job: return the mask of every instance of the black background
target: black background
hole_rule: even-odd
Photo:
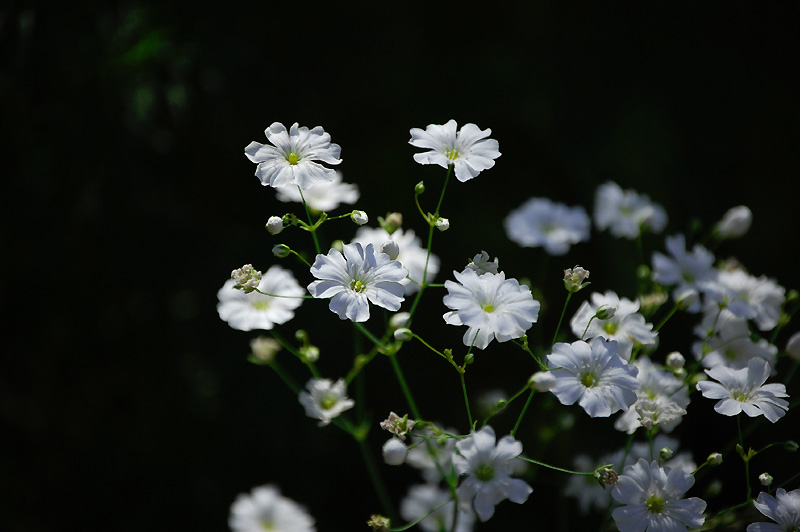
[[[453,225],[433,243],[447,273],[483,248],[498,257],[509,277],[530,277],[542,292],[541,336],[551,335],[563,297],[558,287],[560,270],[578,263],[592,270],[593,289],[635,296],[631,246],[598,233],[564,258],[547,260],[541,250],[520,250],[505,239],[501,223],[508,210],[534,195],[590,209],[596,185],[611,180],[644,193],[666,207],[671,219],[666,234],[687,231],[694,216],[707,228],[732,205],[747,204],[755,214],[748,236],[719,250],[721,255],[735,254],[755,275],[768,274],[787,287],[796,281],[799,104],[796,80],[800,10],[794,2],[539,2],[474,6],[420,2],[199,4],[195,2],[20,2],[5,5],[0,22],[3,280],[4,333],[0,391],[3,424],[0,514],[4,531],[52,531],[77,523],[85,530],[223,530],[235,495],[270,481],[309,508],[323,530],[355,530],[379,505],[367,483],[356,445],[335,427],[319,429],[270,370],[246,363],[250,334],[232,330],[215,314],[216,292],[233,268],[250,261],[263,270],[276,261],[269,252],[275,241],[262,228],[269,216],[289,209],[258,183],[242,149],[273,121],[323,127],[342,148],[341,172],[363,192],[358,207],[375,216],[397,209],[406,215],[406,226],[425,232],[413,206],[413,184],[425,179],[430,210],[440,189],[443,170],[414,164],[407,130],[453,119],[491,128],[503,154],[496,166],[468,183],[451,182],[443,211]],[[440,359],[416,347],[403,352],[402,362],[429,416],[466,431],[457,377]],[[504,503],[486,530],[523,522],[572,530],[579,521],[556,487],[564,478],[541,473],[526,506]],[[324,351],[320,366],[331,378],[344,374],[350,363],[352,332],[323,307],[309,302],[283,330],[288,337],[303,324]],[[478,360],[475,390],[495,386],[511,393],[533,368],[521,353],[506,345]],[[385,360],[378,360],[367,384],[382,393],[369,408],[376,421],[405,408]],[[419,331],[440,347],[459,347],[461,331],[441,326],[439,294],[431,292]],[[622,435],[572,409],[585,428],[607,436],[595,438],[596,455],[622,445]],[[563,465],[587,443],[562,434],[540,456]],[[382,468],[396,498],[418,477],[405,469]],[[699,427],[685,427],[699,461],[718,447],[703,439]],[[521,437],[530,441],[555,418],[529,414]],[[343,222],[325,229],[323,239],[349,238],[355,227]],[[497,418],[497,432],[510,431],[517,412]],[[280,236],[288,244],[309,246],[297,231]],[[646,252],[663,247],[661,236],[644,240]],[[724,431],[733,430],[733,419],[709,418]],[[374,430],[370,443],[377,452],[384,436]],[[710,411],[697,397],[690,408]],[[675,339],[666,349],[689,350]],[[284,358],[301,382],[305,374]]]

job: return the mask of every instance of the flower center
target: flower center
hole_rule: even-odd
[[[260,301],[256,301],[252,303],[252,305],[256,310],[263,311],[268,309],[271,303],[267,300],[262,300]]]
[[[276,530],[274,525],[271,521],[265,520],[261,520],[259,524],[261,529],[268,531]]]
[[[475,470],[475,475],[479,481],[483,482],[487,482],[493,479],[494,473],[492,466],[488,464],[482,464]]]
[[[319,404],[323,410],[329,410],[335,406],[337,402],[336,397],[330,396],[322,398]]]
[[[350,284],[350,289],[354,290],[354,291],[359,293],[363,292],[366,288],[366,284],[359,280],[353,280]]]
[[[286,156],[286,158],[290,165],[297,165],[300,158],[298,154],[293,151]]]
[[[616,333],[617,328],[617,324],[613,322],[609,321],[610,322],[606,322],[603,326],[604,331],[608,334],[612,335]]]
[[[582,376],[581,381],[582,385],[588,388],[591,388],[596,383],[596,379],[594,375],[590,373],[589,373]]]
[[[660,513],[664,510],[665,504],[663,499],[654,494],[648,497],[645,503],[648,510],[652,513]]]
[[[494,311],[494,307],[491,303],[487,303],[487,304],[483,306],[483,310],[488,313],[490,313]]]
[[[459,152],[454,149],[449,149],[445,151],[445,155],[448,160],[453,161],[459,157]]]

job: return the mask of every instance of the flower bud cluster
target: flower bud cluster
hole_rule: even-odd
[[[564,285],[568,292],[575,293],[592,283],[584,283],[584,280],[588,278],[590,274],[588,270],[576,265],[575,267],[564,270]]]
[[[235,282],[236,284],[234,288],[242,290],[246,293],[249,293],[257,289],[258,286],[262,279],[262,272],[255,270],[251,264],[247,264],[231,272],[231,277]]]

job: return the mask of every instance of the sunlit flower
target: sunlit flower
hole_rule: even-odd
[[[590,220],[582,206],[570,207],[563,204],[553,202],[546,198],[531,198],[521,206],[509,213],[504,222],[506,233],[511,240],[523,247],[544,247],[547,253],[554,255],[562,255],[568,252],[571,245],[587,241],[590,235]]]
[[[502,343],[520,337],[537,321],[540,303],[534,300],[528,287],[519,284],[515,278],[506,280],[503,271],[497,274],[487,273],[480,275],[474,270],[468,268],[461,272],[453,272],[458,282],[448,281],[444,282],[449,294],[443,298],[444,304],[453,311],[444,314],[444,321],[451,325],[466,325],[468,329],[463,338],[464,345],[473,345],[480,349],[485,349],[493,338]]]
[[[281,495],[276,487],[268,485],[255,488],[249,494],[240,494],[232,505],[229,520],[229,526],[233,532],[262,532],[266,530],[278,532],[312,532],[316,530],[314,520],[303,507],[292,500]]]
[[[413,146],[421,148],[427,148],[431,151],[414,154],[413,159],[420,164],[434,164],[447,168],[450,164],[454,165],[456,178],[462,183],[475,177],[482,171],[494,167],[494,160],[500,156],[499,144],[496,140],[487,138],[491,133],[491,129],[481,130],[474,124],[470,123],[465,125],[457,132],[457,124],[455,120],[451,120],[443,125],[429,124],[424,131],[418,127],[410,130],[411,138],[408,142]]]
[[[343,246],[343,253],[332,248],[327,255],[318,254],[311,270],[312,275],[318,279],[309,285],[308,290],[314,298],[332,298],[328,307],[342,319],[349,319],[355,322],[363,322],[369,319],[369,302],[392,311],[398,310],[403,299],[403,286],[400,282],[406,277],[407,272],[398,261],[391,260],[386,254],[375,251],[373,245],[369,244],[364,247],[359,243],[353,243]]]
[[[306,127],[298,127],[297,123],[293,124],[288,132],[283,124],[275,122],[264,132],[272,145],[252,142],[245,148],[245,154],[252,162],[259,163],[255,175],[261,180],[262,184],[274,187],[295,186],[306,189],[317,183],[332,181],[335,177],[335,170],[320,165],[316,160],[333,165],[340,164],[340,145],[330,143],[330,135],[319,126],[310,130]]]
[[[510,477],[518,470],[515,463],[522,452],[522,443],[507,434],[497,443],[494,431],[490,426],[485,426],[480,431],[471,433],[471,437],[459,441],[456,445],[459,453],[452,458],[456,474],[466,476],[457,489],[457,493],[460,509],[473,508],[482,522],[492,518],[497,504],[507,498],[518,505],[524,503],[533,490],[529,485],[522,480]]]
[[[789,492],[782,488],[778,488],[773,496],[765,492],[761,492],[753,503],[757,510],[767,517],[775,521],[777,523],[753,523],[747,526],[747,532],[792,532],[800,530],[800,488]]]
[[[311,210],[321,212],[334,210],[341,204],[354,204],[360,197],[357,185],[343,182],[342,173],[337,170],[330,182],[318,182],[303,190],[301,195],[300,190],[294,185],[285,186],[277,188],[277,197],[280,201],[302,203],[303,197]]]
[[[326,426],[343,412],[353,407],[356,403],[346,395],[346,386],[344,380],[340,379],[334,382],[329,379],[312,378],[307,383],[306,387],[308,391],[304,391],[299,394],[299,401],[304,408],[307,415],[320,420],[319,426]]]
[[[417,292],[422,281],[427,259],[427,282],[431,282],[439,270],[439,258],[432,253],[428,259],[427,251],[422,245],[420,239],[412,229],[404,230],[400,228],[396,229],[391,235],[383,228],[372,228],[364,226],[359,228],[352,240],[353,243],[359,243],[363,245],[372,244],[377,249],[388,240],[392,241],[400,248],[396,259],[407,271],[408,278],[404,278],[400,282],[403,286],[405,296]]]
[[[650,201],[649,197],[637,193],[631,190],[622,190],[616,183],[608,182],[597,189],[594,207],[594,221],[599,230],[609,229],[613,236],[631,239],[635,239],[644,229],[657,233],[663,230],[667,222],[667,216],[663,207]]]
[[[257,286],[260,291],[271,295],[264,295],[254,291],[246,293],[233,287],[238,283],[233,279],[227,280],[217,294],[219,302],[217,308],[220,318],[228,323],[232,328],[245,331],[260,329],[265,330],[271,330],[278,324],[285,323],[294,317],[294,312],[302,303],[305,292],[289,271],[277,265],[273,265],[264,274]]]

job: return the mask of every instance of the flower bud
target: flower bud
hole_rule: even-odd
[[[313,345],[309,345],[305,346],[302,346],[297,349],[304,363],[314,363],[319,359],[320,353],[319,348]]]
[[[407,326],[410,315],[408,312],[398,312],[392,316],[389,320],[389,327],[394,330]]]
[[[273,247],[272,250],[273,255],[279,258],[283,258],[288,256],[291,252],[291,248],[284,244],[278,244]]]
[[[608,305],[601,305],[596,312],[597,318],[601,320],[606,320],[611,318],[615,315],[616,311],[616,307],[606,306]]]
[[[469,353],[465,356],[464,363],[466,365],[468,365],[473,363],[474,361],[474,355],[473,353]]]
[[[788,341],[785,349],[788,355],[792,358],[796,360],[800,360],[800,332],[796,332],[790,337]]]
[[[715,228],[718,235],[724,238],[737,238],[746,234],[750,227],[752,222],[752,212],[747,206],[738,206],[730,209],[726,212],[721,221],[717,224]]]
[[[541,371],[532,375],[529,379],[529,387],[534,390],[541,392],[546,392],[551,390],[554,386],[556,382],[555,376],[550,371]]]
[[[254,269],[251,264],[247,264],[231,272],[231,278],[236,282],[234,288],[242,290],[247,294],[256,290],[262,278],[262,273],[259,271]]]
[[[723,457],[722,454],[716,452],[711,454],[710,454],[707,459],[707,463],[712,466],[716,466],[720,465],[723,461]]]
[[[425,188],[424,183],[425,182],[421,181],[415,185],[415,195],[419,195],[425,192]]]
[[[335,249],[341,253],[343,252],[344,247],[344,243],[342,240],[336,239],[338,240],[334,240],[331,244],[331,249]]]
[[[380,251],[388,255],[391,260],[395,260],[399,254],[399,245],[395,242],[391,240],[387,240],[381,244]]]
[[[694,305],[698,300],[699,296],[699,292],[695,289],[691,288],[687,288],[679,292],[676,296],[676,304],[680,310],[684,310],[688,309]]]
[[[589,277],[590,272],[581,267],[576,265],[574,268],[564,270],[564,285],[568,292],[573,293],[577,292],[589,284],[590,283],[583,284],[583,281]]]
[[[251,355],[247,358],[252,363],[261,365],[265,364],[269,364],[274,361],[275,356],[281,348],[281,346],[275,339],[263,336],[259,336],[250,341]]]
[[[681,353],[677,352],[672,352],[667,355],[666,361],[666,365],[670,368],[674,370],[680,369],[684,367],[685,363],[685,359]]]
[[[391,526],[391,522],[389,518],[379,514],[372,514],[367,524],[368,526],[372,528],[373,532],[388,532]]]
[[[794,441],[790,440],[784,443],[784,450],[787,452],[796,452],[798,449],[798,444]]]
[[[402,226],[403,220],[402,214],[398,212],[392,212],[387,214],[386,218],[378,217],[379,224],[389,235],[393,234],[396,230]]]
[[[351,213],[351,220],[360,226],[368,223],[369,219],[367,213],[363,211],[356,210]]]
[[[386,441],[382,448],[382,454],[385,462],[389,465],[400,465],[405,461],[408,449],[406,444],[395,438],[391,438]]]
[[[436,220],[435,224],[437,228],[441,231],[445,231],[449,229],[450,227],[450,223],[448,219],[446,218],[440,217]]]
[[[674,454],[672,450],[667,447],[663,447],[659,452],[659,457],[663,460],[668,460],[672,458]]]
[[[279,233],[283,230],[284,226],[282,218],[277,216],[273,216],[268,219],[267,225],[266,223],[266,228],[271,235],[275,235]]]
[[[406,342],[412,339],[412,331],[407,328],[400,328],[394,331],[394,336],[395,340],[402,342]]]
[[[769,473],[765,472],[758,476],[760,484],[765,486],[769,486],[773,483],[773,478]]]

